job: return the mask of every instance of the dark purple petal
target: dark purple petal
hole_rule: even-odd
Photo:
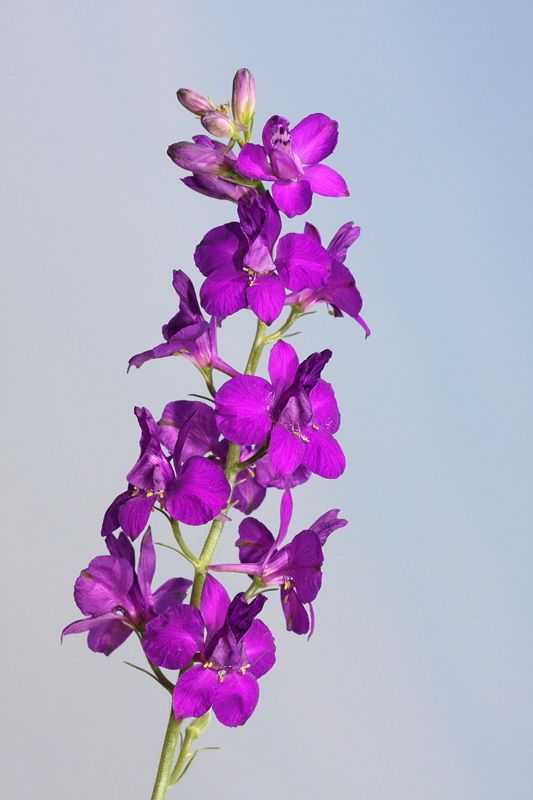
[[[332,197],[349,196],[349,191],[346,183],[340,174],[326,165],[316,164],[305,169],[305,178],[310,185],[312,192],[324,196]]]
[[[168,608],[182,604],[188,590],[192,584],[192,581],[181,578],[171,578],[161,585],[153,594],[153,603],[156,614],[160,614]]]
[[[196,664],[179,677],[173,693],[173,710],[178,721],[188,717],[201,717],[210,709],[217,695],[219,684],[218,674],[213,670]]]
[[[210,274],[203,283],[200,292],[200,298],[203,306],[208,313],[218,317],[226,317],[248,306],[246,292],[249,280],[246,273],[231,266],[218,269]]]
[[[242,521],[239,526],[239,537],[235,545],[239,548],[239,558],[242,563],[255,563],[261,561],[269,551],[274,543],[274,538],[266,526],[260,521],[253,518],[249,518]]]
[[[173,518],[190,525],[198,525],[206,523],[215,517],[226,506],[231,488],[221,468],[207,459],[200,456],[193,456],[184,463],[175,480],[169,485],[165,501],[165,505],[168,511]]]
[[[277,206],[282,211],[290,218],[304,213],[310,208],[312,201],[312,192],[310,182],[304,179],[296,181],[286,180],[279,180],[274,183],[272,189],[272,193]]]
[[[289,545],[290,568],[293,572],[293,582],[301,602],[308,603],[315,599],[321,586],[322,579],[321,566],[324,559],[319,538],[315,531],[306,530],[297,534]]]
[[[239,641],[242,637],[249,629],[254,619],[258,616],[267,600],[266,595],[259,595],[249,602],[247,602],[244,592],[239,592],[229,605],[227,617],[228,624],[236,640]]]
[[[299,363],[295,349],[289,344],[283,341],[278,341],[273,347],[269,355],[268,368],[269,375],[277,398],[283,393],[283,391],[293,383]]]
[[[219,390],[215,399],[218,426],[221,433],[231,441],[243,445],[259,444],[267,437],[272,425],[270,413],[273,404],[274,396],[272,388],[268,382],[262,378],[255,376],[238,376],[226,382]]]
[[[139,587],[143,598],[150,602],[152,597],[151,590],[151,584],[155,571],[156,561],[155,550],[152,539],[151,531],[149,527],[141,541],[138,571],[137,570]]]
[[[183,461],[193,455],[204,455],[217,447],[219,436],[214,409],[203,402],[182,400],[169,403],[164,408],[161,419],[158,423],[159,437],[162,444],[172,453],[177,441],[179,431],[188,419],[193,415],[189,432],[182,453]]]
[[[207,574],[202,593],[201,604],[201,611],[207,631],[207,642],[211,638],[214,633],[223,627],[226,619],[227,613],[230,603],[229,595],[221,583],[212,576]]]
[[[332,356],[332,350],[326,349],[320,352],[315,352],[308,357],[299,365],[296,377],[296,379],[305,390],[309,393],[314,389],[319,382],[322,371]]]
[[[338,123],[322,113],[315,113],[306,117],[291,130],[293,151],[297,153],[303,164],[316,164],[331,154],[335,148],[338,140]]]
[[[271,168],[264,148],[259,145],[253,144],[245,144],[240,152],[235,165],[235,170],[249,179],[258,180],[275,180],[276,176],[273,173]]]
[[[277,276],[270,274],[265,275],[256,275],[253,281],[248,287],[247,294],[248,305],[258,318],[268,325],[271,325],[280,315],[284,305],[285,299],[285,292]]]
[[[344,263],[348,249],[355,241],[359,237],[361,229],[359,226],[354,226],[354,222],[347,222],[341,227],[333,237],[327,248],[332,257],[338,261]]]
[[[247,241],[241,230],[240,226],[236,221],[215,228],[209,231],[195,250],[194,257],[195,263],[202,274],[206,277],[216,270],[225,267],[232,266],[236,268],[242,267],[243,259],[247,250]]]
[[[263,486],[281,489],[289,489],[307,482],[311,476],[311,472],[301,464],[291,475],[281,476],[276,475],[273,469],[269,455],[268,454],[255,464],[255,469],[257,481]]]
[[[338,478],[344,471],[346,465],[346,461],[344,455],[340,446],[330,433],[320,430],[313,430],[307,427],[305,434],[309,440],[304,453],[304,457],[302,463],[306,466],[314,473],[322,477],[333,479]]]
[[[131,565],[133,569],[135,565],[135,554],[134,549],[130,541],[122,531],[116,539],[113,535],[108,535],[106,538],[106,545],[110,554],[118,558],[125,558]]]
[[[304,234],[288,233],[279,240],[275,262],[283,285],[293,291],[299,291],[305,288],[319,286],[325,284],[329,276],[331,264],[331,258],[326,249],[312,238]]]
[[[145,408],[135,407],[135,414],[141,427],[140,454],[138,461],[126,477],[129,483],[136,487],[151,491],[164,491],[168,483],[173,477],[173,472],[168,461],[161,448],[158,437],[157,425],[150,412]]]
[[[249,718],[255,709],[259,696],[259,687],[257,681],[252,675],[238,671],[228,671],[224,676],[220,676],[220,681],[217,694],[213,702],[213,710],[219,722],[230,727],[236,727],[244,724]]]
[[[297,467],[302,463],[305,449],[305,445],[300,436],[282,425],[275,425],[272,431],[269,453],[272,466],[275,475],[287,475],[292,474]]]
[[[293,508],[293,502],[290,490],[286,489],[283,494],[280,506],[280,526],[278,536],[276,539],[276,547],[279,548],[286,536],[292,516]]]
[[[143,495],[138,496],[129,498],[126,502],[122,504],[118,512],[118,520],[120,526],[126,534],[134,541],[145,528],[157,497],[154,495],[147,497]]]
[[[128,593],[133,583],[134,573],[131,565],[126,559],[110,556],[98,556],[91,561],[87,569],[82,571],[75,583],[74,592],[74,600],[84,615],[99,616],[129,605]]]
[[[203,650],[204,640],[204,624],[201,613],[195,607],[188,605],[169,608],[166,612],[156,617],[148,622],[143,637],[143,648],[148,658],[156,665],[170,669],[181,669],[187,665],[195,653]]]
[[[283,610],[286,620],[287,630],[291,631],[297,634],[306,634],[309,630],[309,620],[308,615],[304,607],[293,588],[287,590],[282,587],[280,591],[280,596]]]
[[[313,424],[333,435],[338,431],[340,424],[340,415],[332,386],[321,378],[310,392],[310,398],[313,409]]]
[[[251,665],[249,671],[256,679],[267,673],[272,667],[276,661],[274,638],[267,626],[260,620],[256,619],[249,630],[243,637],[242,641],[247,657],[247,663]]]
[[[87,643],[89,648],[94,652],[99,652],[105,655],[109,655],[123,643],[132,633],[132,629],[126,625],[119,619],[105,621],[100,618],[101,622],[90,629],[88,634]]]
[[[266,488],[261,485],[257,480],[255,474],[255,470],[251,468],[247,468],[238,474],[232,495],[232,502],[235,508],[245,514],[250,514],[260,506],[266,495]]]
[[[106,537],[113,533],[117,528],[121,527],[119,519],[119,512],[123,505],[130,500],[133,487],[130,487],[129,491],[124,492],[115,498],[105,513],[102,525],[101,535]]]

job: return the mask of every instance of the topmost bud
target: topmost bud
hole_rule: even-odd
[[[182,88],[177,91],[177,97],[179,101],[186,109],[195,114],[201,114],[212,111],[214,108],[210,101],[198,93],[192,90]]]
[[[232,109],[234,118],[237,123],[248,126],[251,124],[254,115],[256,98],[255,82],[252,74],[248,69],[242,68],[237,71],[233,81],[232,104]]]

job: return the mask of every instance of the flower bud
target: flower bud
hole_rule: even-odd
[[[218,137],[232,137],[235,133],[235,127],[233,121],[225,114],[218,111],[210,111],[201,115],[200,122],[210,135]]]
[[[201,175],[225,175],[234,173],[232,160],[211,146],[207,146],[203,143],[193,142],[178,142],[170,146],[167,151],[168,155],[176,164],[182,168]]]
[[[234,118],[237,123],[245,125],[250,125],[254,115],[256,99],[255,81],[249,69],[243,68],[237,71],[233,81],[232,104],[232,109]]]
[[[179,101],[186,109],[195,114],[201,114],[207,111],[211,111],[213,108],[212,104],[203,96],[192,90],[182,88],[177,91],[177,98]]]

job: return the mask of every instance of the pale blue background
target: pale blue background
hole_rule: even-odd
[[[108,659],[88,652],[82,635],[58,643],[60,629],[79,615],[71,597],[74,578],[103,547],[98,532],[104,509],[120,490],[139,450],[133,404],[146,405],[157,415],[165,403],[202,387],[186,361],[152,363],[126,377],[127,357],[160,341],[160,327],[176,310],[170,270],[193,270],[192,251],[207,229],[235,218],[235,207],[187,192],[165,152],[168,144],[198,132],[195,121],[178,104],[173,93],[182,85],[225,100],[235,69],[247,65],[255,74],[259,92],[257,134],[270,114],[284,114],[294,122],[318,110],[340,121],[340,145],[328,163],[342,171],[351,189],[350,199],[316,199],[308,219],[318,224],[327,240],[349,218],[364,229],[348,258],[365,298],[364,314],[374,333],[367,342],[353,321],[309,316],[295,342],[301,356],[330,345],[336,353],[324,376],[334,383],[343,414],[340,438],[350,461],[345,476],[335,483],[316,478],[296,494],[295,532],[337,505],[352,524],[329,540],[313,640],[285,634],[276,601],[268,614],[278,640],[278,665],[261,681],[261,703],[246,727],[231,732],[213,723],[204,742],[224,749],[202,754],[175,797],[266,798],[385,800],[528,800],[532,796],[531,729],[531,389],[531,220],[530,7],[527,2],[379,0],[345,3],[107,2],[3,0],[2,189],[4,200],[2,511],[4,546],[2,590],[3,800],[149,798],[167,716],[167,700],[160,688],[121,662],[140,659],[133,641]],[[230,321],[221,337],[222,353],[242,362],[248,322]],[[163,551],[156,586],[176,570],[173,555]],[[263,519],[275,527],[277,506],[268,504]],[[232,531],[219,557],[233,558]]]

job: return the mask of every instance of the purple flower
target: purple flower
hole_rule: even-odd
[[[176,520],[193,525],[200,525],[214,518],[227,504],[230,488],[221,467],[198,455],[181,458],[192,422],[192,418],[182,426],[175,444],[172,457],[173,467],[162,449],[157,426],[150,412],[145,408],[136,407],[135,412],[141,428],[140,451],[139,459],[127,476],[128,490],[117,497],[105,513],[101,535],[107,535],[120,527],[130,538],[135,539],[146,526],[151,512],[157,502]]]
[[[267,122],[263,130],[263,145],[245,144],[237,159],[235,169],[249,179],[273,181],[273,196],[278,207],[290,218],[304,213],[311,207],[313,193],[328,196],[348,196],[349,192],[344,179],[331,168],[319,163],[333,152],[338,140],[338,123],[322,113],[315,113],[305,118],[290,131],[288,120],[280,116],[273,116]]]
[[[288,233],[279,240],[275,256],[273,250],[281,230],[280,214],[268,192],[248,202],[240,201],[237,207],[241,223],[233,222],[217,227],[208,232],[195,251],[195,263],[206,278],[200,290],[201,303],[207,312],[218,317],[226,317],[248,306],[264,322],[269,325],[280,315],[285,301],[285,288],[296,292],[325,284],[329,275],[331,257],[313,235]]]
[[[346,520],[338,519],[338,509],[328,511],[307,529],[297,534],[289,544],[281,547],[286,536],[292,513],[292,501],[290,492],[286,491],[281,501],[279,533],[276,540],[263,523],[251,517],[242,521],[239,527],[239,537],[237,543],[241,565],[211,565],[212,570],[226,572],[244,572],[258,580],[262,586],[280,585],[281,603],[288,630],[300,634],[308,633],[310,626],[309,617],[304,605],[309,605],[311,617],[311,636],[314,625],[314,618],[311,604],[321,588],[323,555],[322,548],[329,535],[335,530],[347,524]]]
[[[192,659],[195,663],[178,678],[173,696],[173,710],[178,721],[187,717],[200,717],[212,707],[217,718],[222,724],[232,727],[243,725],[252,714],[258,702],[259,690],[257,679],[269,671],[275,662],[274,638],[264,623],[256,619],[265,601],[266,597],[258,597],[248,604],[243,593],[239,593],[231,602],[225,589],[209,574],[204,585],[200,609],[187,605],[172,609],[147,624],[143,644],[147,657],[158,666],[170,669],[184,669]]]
[[[151,583],[155,569],[155,552],[149,528],[141,541],[138,571],[135,571],[135,556],[133,547],[123,532],[116,538],[112,535],[106,537],[106,544],[110,555],[95,557],[75,582],[74,595],[76,603],[87,618],[73,622],[64,629],[62,635],[88,631],[88,645],[91,650],[108,655],[125,641],[133,629],[142,632],[146,623],[167,609],[176,608],[181,604],[192,582],[178,577],[167,581],[152,594]]]
[[[318,303],[324,302],[331,305],[333,316],[342,318],[343,312],[354,318],[364,328],[367,338],[370,334],[370,330],[359,313],[362,307],[362,299],[353,276],[344,263],[348,249],[359,236],[361,227],[354,226],[353,222],[348,222],[339,229],[331,241],[327,249],[332,258],[331,269],[327,282],[318,288],[306,288],[301,291],[290,294],[286,299],[286,305],[296,305],[306,310]],[[318,230],[307,222],[305,228],[305,233],[321,244],[321,239]]]
[[[149,360],[175,355],[182,355],[201,370],[214,368],[234,377],[239,373],[218,357],[215,320],[206,321],[201,312],[193,285],[187,275],[180,270],[173,270],[173,286],[180,299],[178,312],[162,329],[164,342],[152,349],[133,356],[129,361],[128,370],[133,366],[138,368]]]
[[[184,169],[192,171],[194,175],[182,179],[186,185],[199,193],[219,199],[228,199],[236,202],[243,197],[248,200],[257,195],[257,190],[252,186],[240,185],[241,178],[235,171],[236,156],[232,153],[226,151],[225,144],[210,139],[204,135],[193,136],[193,142],[179,142],[170,146],[167,152],[169,156],[176,164]]]
[[[294,348],[280,340],[272,349],[268,366],[271,383],[260,377],[244,375],[232,378],[220,388],[215,399],[218,427],[222,433],[235,443],[245,445],[258,445],[270,437],[269,455],[274,474],[279,476],[292,474],[300,465],[325,478],[338,478],[346,468],[344,454],[333,436],[340,426],[340,416],[332,387],[320,378],[321,371],[331,356],[330,350],[313,354],[300,364]]]

